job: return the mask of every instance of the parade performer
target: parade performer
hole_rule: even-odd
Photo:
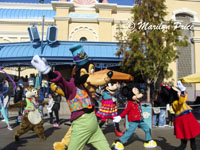
[[[122,150],[124,149],[124,145],[122,145],[128,141],[128,140],[132,135],[138,126],[142,127],[141,128],[145,133],[145,140],[144,147],[149,148],[153,148],[157,146],[157,143],[153,140],[152,139],[150,131],[150,127],[145,123],[143,118],[142,116],[140,100],[139,99],[143,97],[143,94],[139,93],[139,91],[137,87],[129,88],[128,86],[124,86],[122,90],[122,94],[127,97],[129,101],[128,100],[127,108],[119,115],[121,116],[114,117],[114,122],[120,122],[121,118],[126,117],[124,116],[128,115],[129,126],[128,130],[124,133],[125,134],[113,143],[112,148],[116,150]]]
[[[3,117],[3,118],[7,125],[7,127],[9,130],[13,130],[9,123],[5,110],[3,103],[3,96],[0,95],[0,110],[1,114]]]
[[[115,93],[118,89],[119,88],[119,84],[117,83],[108,83],[104,90],[102,91],[101,96],[102,94],[101,106],[97,112],[96,115],[101,118],[100,127],[102,127],[105,123],[107,119],[112,119],[118,115],[117,102],[117,98],[114,97]],[[123,134],[124,133],[120,131],[119,127],[119,123],[114,122],[115,130],[116,135],[118,136],[122,136]]]
[[[16,141],[19,141],[19,137],[30,130],[32,130],[39,136],[41,140],[46,140],[46,136],[45,138],[43,123],[44,123],[42,119],[41,114],[38,109],[39,105],[38,100],[37,102],[38,93],[36,89],[32,86],[30,86],[25,89],[27,90],[25,96],[26,96],[25,100],[23,100],[15,104],[11,105],[9,105],[9,109],[21,106],[26,106],[24,110],[22,119],[20,125],[20,127],[15,134],[14,137]]]
[[[177,88],[173,87],[172,89],[173,97],[174,101],[171,102],[175,113],[174,126],[174,132],[176,136],[176,138],[181,140],[181,145],[174,150],[185,150],[185,149],[187,145],[187,141],[190,140],[191,149],[194,150],[196,150],[195,137],[200,134],[200,125],[192,113],[192,108],[186,104],[188,94],[186,91],[186,87],[184,87],[180,80],[177,83]]]
[[[75,44],[70,47],[70,51],[72,52],[74,61],[76,64],[74,70],[74,74],[70,81],[66,81],[64,77],[62,77],[61,73],[57,71],[52,72],[50,67],[45,59],[41,59],[38,55],[34,56],[31,62],[34,67],[40,72],[49,76],[50,81],[61,87],[67,100],[68,105],[71,112],[71,116],[70,120],[72,123],[72,130],[68,147],[68,150],[82,150],[86,144],[92,144],[96,148],[100,150],[110,150],[109,145],[98,124],[97,119],[94,112],[94,105],[93,98],[95,95],[96,87],[101,86],[107,84],[112,76],[112,72],[102,75],[103,74],[98,75],[94,74],[95,70],[94,64],[88,61],[88,57],[83,48],[81,44]]]
[[[4,109],[5,109],[5,113],[7,119],[8,117],[8,106],[10,102],[9,90],[10,90],[8,81],[6,80],[4,80],[0,85],[0,96],[3,101],[2,101]]]
[[[72,131],[72,126],[70,126],[67,132],[60,142],[54,142],[53,146],[54,148],[54,150],[65,150],[68,145],[69,145],[71,133]]]
[[[9,130],[13,130],[9,123],[8,118],[8,112],[7,108],[9,103],[9,98],[8,94],[5,93],[8,93],[9,89],[9,84],[7,80],[5,80],[4,83],[0,83],[0,110],[3,117],[3,121],[5,121],[7,125]],[[14,81],[9,74],[8,74],[1,68],[0,67],[0,72],[3,72],[12,83],[14,87],[14,89],[16,89],[16,85]]]

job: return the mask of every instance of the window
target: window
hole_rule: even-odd
[[[193,63],[193,44],[190,39],[193,37],[193,31],[191,30],[182,30],[182,37],[187,36],[188,38],[188,46],[186,47],[177,47],[177,50],[181,52],[180,53],[178,61],[178,66],[177,64],[178,70],[178,78],[180,78],[186,76],[190,74],[192,74],[192,68],[194,68]],[[184,13],[180,13],[176,15],[176,20],[181,22],[182,25],[186,25],[191,23],[192,20],[193,22],[193,16]]]
[[[87,38],[86,37],[82,37],[81,36],[80,41],[85,42],[87,41]]]

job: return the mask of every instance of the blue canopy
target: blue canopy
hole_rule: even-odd
[[[73,60],[72,55],[69,49],[69,47],[73,44],[77,43],[81,43],[90,60],[91,60],[95,63],[101,63],[114,65],[118,65],[118,64],[122,59],[117,56],[115,56],[118,46],[116,42],[91,42],[69,41],[58,41],[54,44],[50,44],[46,41],[44,41],[42,46],[41,47],[41,42],[37,43],[26,42],[10,43],[1,43],[0,46],[0,67],[13,66],[26,66],[31,65],[31,61],[33,56],[37,54],[38,55],[47,59],[47,60],[51,65],[72,64],[73,64]],[[105,68],[107,67],[102,67]]]

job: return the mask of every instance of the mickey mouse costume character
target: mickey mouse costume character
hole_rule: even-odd
[[[186,87],[183,86],[180,80],[177,83],[177,87],[172,87],[172,90],[171,90],[174,101],[171,102],[175,113],[174,126],[174,132],[176,136],[176,138],[181,140],[181,145],[174,150],[183,150],[185,149],[187,145],[187,142],[190,138],[190,142],[191,148],[192,150],[196,150],[195,137],[200,134],[200,125],[192,113],[192,108],[186,104],[187,98],[188,98],[188,94],[186,91]],[[178,92],[178,96],[177,94]]]
[[[129,126],[128,130],[124,133],[125,134],[113,143],[112,148],[115,150],[122,150],[124,149],[124,145],[122,145],[128,141],[128,140],[132,135],[138,126],[142,127],[141,128],[145,133],[145,138],[146,142],[144,143],[144,147],[149,148],[153,148],[157,146],[157,143],[153,140],[152,139],[149,126],[145,123],[141,114],[142,114],[141,106],[140,101],[139,99],[143,97],[143,94],[139,93],[139,91],[137,87],[129,88],[128,86],[124,86],[122,90],[122,94],[127,97],[129,101],[128,100],[127,108],[119,115],[121,116],[114,117],[114,122],[120,122],[121,118],[126,117],[124,116],[128,115]]]
[[[106,86],[104,91],[102,91],[101,96],[102,94],[101,106],[97,112],[96,115],[101,118],[100,127],[102,127],[105,123],[107,119],[113,119],[113,117],[116,117],[118,112],[117,106],[116,102],[117,100],[114,95],[116,94],[114,93],[118,90],[119,84],[117,83],[108,83],[107,86]],[[115,130],[116,135],[118,136],[122,136],[123,134],[124,133],[120,131],[119,127],[119,123],[114,122]]]
[[[67,100],[68,105],[71,112],[71,116],[70,120],[72,123],[72,130],[68,147],[68,150],[82,150],[86,144],[92,144],[96,149],[103,150],[110,150],[109,145],[98,124],[96,116],[94,112],[94,106],[93,97],[95,96],[96,88],[97,86],[101,86],[107,84],[110,80],[112,76],[113,72],[109,72],[106,74],[102,75],[94,75],[95,69],[94,64],[88,61],[88,57],[83,48],[81,44],[75,44],[70,47],[70,51],[72,52],[74,61],[76,63],[75,68],[75,72],[73,76],[70,81],[66,81],[64,77],[62,77],[61,73],[57,71],[52,72],[50,67],[45,59],[41,59],[38,55],[34,56],[31,62],[34,67],[40,72],[49,76],[50,81],[56,84],[62,89]]]

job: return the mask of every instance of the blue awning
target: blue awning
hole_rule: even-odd
[[[73,44],[77,43],[81,43],[78,41],[58,41],[55,43],[50,45],[47,41],[43,41],[43,48],[41,48],[41,43],[22,42],[20,43],[8,43],[0,44],[0,67],[13,66],[17,66],[21,65],[22,66],[31,65],[31,60],[33,56],[37,54],[38,55],[47,59],[48,62],[52,65],[69,64],[73,64],[73,61],[71,52],[69,51],[69,47]],[[116,63],[118,64],[122,59],[117,56],[115,56],[118,46],[116,42],[81,42],[82,44],[85,51],[89,57],[90,60],[93,60],[94,63],[102,62],[107,63]]]

